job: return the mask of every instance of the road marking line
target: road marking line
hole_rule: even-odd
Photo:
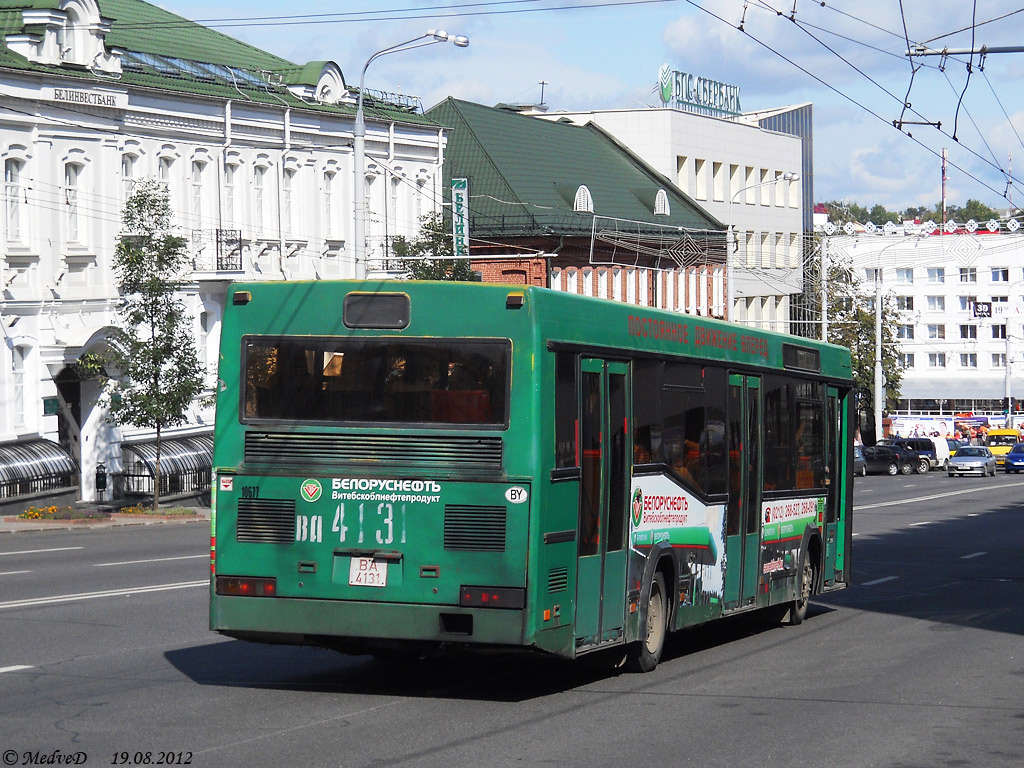
[[[10,552],[0,552],[0,556],[31,554],[63,551],[76,550],[80,550],[85,547],[79,546],[75,546],[73,547],[67,547],[44,549],[29,550]]]
[[[24,574],[32,573],[32,570],[17,570],[19,571],[0,572],[0,576],[4,576]]]
[[[890,581],[896,580],[900,577],[894,576],[889,576],[877,579],[868,582],[864,582],[861,586],[870,586],[879,584],[884,583]]]
[[[199,554],[201,555],[180,556],[160,558],[113,562],[94,564],[94,567],[102,567],[122,565],[150,563],[159,562],[201,558],[208,559],[210,554]]]
[[[967,555],[963,556],[960,558],[966,560],[971,559],[982,556],[987,555],[987,552],[977,552]]]
[[[209,580],[205,579],[200,581],[186,582],[110,590],[87,593],[82,593],[13,601],[0,603],[0,610],[27,607],[108,597],[125,596],[149,592],[167,591],[202,586],[209,586]]]
[[[35,668],[28,665],[14,665],[0,668],[0,674],[9,672],[13,672],[25,670]]]
[[[954,491],[907,499],[900,499],[853,507],[855,512],[864,510],[896,505],[900,505],[922,501],[944,498],[966,494],[975,494],[980,491],[997,490],[1004,489],[1008,487],[1020,486],[1024,485],[1024,481],[1012,483],[1002,483],[995,485],[976,487],[958,491]]]
[[[921,521],[923,522],[918,522],[910,524],[910,527],[917,526],[922,526],[929,525],[933,523],[933,521]]]

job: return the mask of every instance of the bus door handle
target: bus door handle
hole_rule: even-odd
[[[335,549],[333,555],[356,558],[363,557],[381,561],[394,562],[400,562],[404,556],[400,551],[392,550],[364,549]]]

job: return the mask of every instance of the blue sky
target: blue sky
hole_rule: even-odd
[[[908,111],[904,120],[941,122],[941,130],[931,125],[907,125],[915,141],[893,128],[911,81],[911,60],[905,57],[904,20],[912,44],[943,36],[929,45],[970,48],[972,16],[978,24],[1021,9],[1021,5],[1003,0],[902,0],[874,0],[721,0],[669,0],[624,4],[619,0],[527,0],[479,5],[482,0],[379,0],[266,2],[158,0],[159,5],[298,63],[325,58],[339,63],[349,84],[358,84],[360,70],[371,53],[435,27],[471,37],[469,49],[443,45],[378,58],[367,73],[367,87],[421,96],[425,108],[450,95],[486,104],[539,101],[542,79],[550,111],[656,105],[655,85],[660,64],[739,86],[744,111],[813,101],[815,121],[815,199],[841,199],[896,208],[937,203],[940,197],[941,173],[938,151],[949,148],[948,201],[961,205],[971,197],[997,208],[1006,208],[1008,153],[1014,154],[1013,203],[1024,204],[1024,53],[989,54],[981,70],[976,56],[968,82],[967,56],[950,57],[941,70],[939,57],[920,58],[908,100],[919,115]],[[221,26],[212,20],[225,18],[367,12],[366,21]],[[975,27],[975,46],[1018,45],[1024,37],[1024,12]]]

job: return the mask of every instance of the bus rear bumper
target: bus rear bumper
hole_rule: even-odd
[[[342,650],[357,649],[369,651],[378,644],[409,643],[475,646],[524,647],[528,644],[525,638],[525,614],[524,610],[466,608],[444,605],[404,604],[310,599],[246,597],[218,595],[214,597],[211,615],[211,629],[232,637],[260,642],[336,647]]]

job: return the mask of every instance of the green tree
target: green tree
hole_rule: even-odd
[[[164,429],[184,422],[189,408],[203,390],[203,379],[190,326],[190,318],[180,297],[187,260],[185,239],[171,233],[171,211],[167,189],[154,181],[143,181],[137,185],[124,206],[122,230],[113,260],[117,288],[123,300],[118,312],[119,324],[112,335],[109,352],[101,363],[116,372],[108,403],[112,423],[154,429],[156,434],[156,455],[153,508],[159,510],[161,433]]]
[[[407,279],[422,280],[440,280],[470,282],[475,279],[468,259],[453,259],[453,242],[451,232],[446,230],[441,214],[432,212],[421,217],[421,231],[415,239],[408,240],[403,237],[397,237],[393,243],[394,254],[401,260]]]
[[[829,265],[826,288],[830,310],[828,341],[851,350],[853,375],[856,389],[858,417],[863,419],[873,412],[874,368],[876,346],[874,301],[875,289],[873,284],[861,283],[848,260],[833,260]],[[882,402],[889,403],[899,399],[902,378],[902,368],[899,361],[896,331],[899,321],[894,295],[890,293],[882,296],[882,368],[885,391]]]

